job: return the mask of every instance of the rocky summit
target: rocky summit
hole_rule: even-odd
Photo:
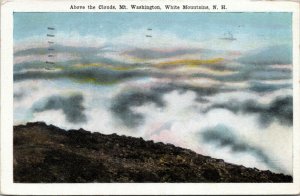
[[[82,129],[76,130],[64,130],[52,125],[47,125],[42,122],[37,122],[24,125],[14,126],[14,157],[13,162],[14,182],[19,183],[74,183],[103,182],[216,182],[292,182],[292,177],[284,174],[276,174],[269,171],[261,171],[255,168],[247,168],[243,166],[227,163],[220,159],[216,159],[198,154],[190,150],[177,147],[171,144],[157,143],[150,141],[146,141],[141,138],[137,138],[125,136],[120,136],[115,134],[107,135],[96,132],[91,133]]]

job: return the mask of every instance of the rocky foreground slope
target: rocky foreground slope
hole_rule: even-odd
[[[115,134],[107,135],[80,130],[72,130],[66,131],[54,126],[39,122],[14,126],[14,182],[67,182],[71,183],[100,182],[292,182],[292,177],[281,174],[275,174],[269,171],[262,171],[232,164],[226,163],[222,160],[201,155],[189,150],[177,147],[173,145],[160,143],[155,143],[152,141],[145,141],[141,138],[136,138],[124,136],[119,136]]]

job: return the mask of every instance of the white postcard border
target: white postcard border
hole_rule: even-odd
[[[145,0],[141,1],[135,0],[116,1],[112,0],[104,1],[80,1],[70,0],[66,1],[46,0],[41,1],[37,0],[15,0],[11,1],[3,1],[1,7],[1,168],[0,172],[1,176],[1,194],[49,195],[60,195],[64,194],[79,195],[87,195],[100,194],[113,195],[120,194],[124,195],[128,194],[132,195],[157,194],[181,195],[186,194],[190,195],[201,194],[300,194],[300,138],[299,105],[300,97],[299,78],[300,74],[299,67],[299,3],[291,2],[271,2],[249,1],[219,1],[171,0],[165,1],[151,0]],[[211,5],[227,5],[227,10],[210,10],[209,12],[293,12],[293,89],[294,112],[293,155],[293,183],[78,183],[74,184],[70,183],[13,183],[13,75],[13,12],[196,12],[208,12],[207,10],[154,10],[84,10],[70,10],[71,4],[78,5],[121,5],[128,5],[132,4],[143,5],[159,5],[163,8],[165,4]]]

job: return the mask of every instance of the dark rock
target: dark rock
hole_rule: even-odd
[[[99,133],[92,133],[82,129],[66,131],[52,125],[46,125],[43,121],[14,127],[14,159],[13,163],[14,171],[14,182],[29,183],[79,183],[102,182],[293,182],[292,176],[281,174],[276,174],[269,171],[263,171],[227,163],[220,159],[216,159],[198,154],[190,150],[177,147],[171,144],[157,143],[150,141],[145,141],[141,138],[119,136],[116,134],[106,135]]]

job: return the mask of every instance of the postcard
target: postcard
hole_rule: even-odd
[[[155,0],[137,1],[55,1],[14,0],[2,2],[1,9],[1,194],[47,195],[155,195],[274,194],[300,194],[299,125],[299,2],[244,1],[240,4],[232,1],[159,1]]]

